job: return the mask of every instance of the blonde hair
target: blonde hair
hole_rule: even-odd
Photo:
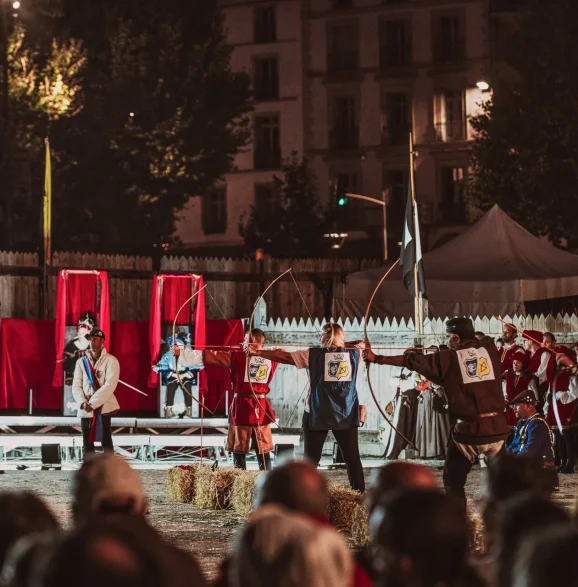
[[[339,348],[343,348],[345,345],[345,334],[343,328],[339,324],[333,323],[328,323],[323,326],[321,340],[321,345],[326,348],[330,347]]]

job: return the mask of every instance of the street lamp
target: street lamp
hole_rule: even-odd
[[[18,10],[22,4],[17,0],[12,4],[13,9]]]
[[[383,214],[383,257],[386,261],[388,257],[387,244],[387,218],[386,214],[387,204],[387,190],[382,191],[382,200],[375,198],[363,195],[350,193],[345,194],[346,198],[350,198],[363,200],[371,202],[378,205],[382,206]],[[340,203],[342,198],[338,202],[339,205],[344,205]]]
[[[478,88],[479,89],[484,92],[489,90],[490,88],[490,86],[488,82],[484,80],[481,80],[477,82],[476,85]]]

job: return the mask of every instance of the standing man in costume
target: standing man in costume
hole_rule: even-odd
[[[517,330],[512,325],[504,324],[502,335],[503,346],[500,351],[501,368],[502,374],[511,369],[513,360],[516,353],[524,349],[515,342],[518,335]]]
[[[528,371],[535,375],[538,379],[539,390],[541,395],[547,391],[547,371],[549,360],[551,353],[542,345],[543,341],[543,333],[533,330],[525,330],[522,335],[525,340],[525,347],[527,355],[528,367]]]
[[[166,384],[166,394],[164,412],[164,418],[173,418],[185,416],[189,418],[192,417],[192,388],[195,377],[195,373],[203,369],[203,365],[192,367],[186,367],[182,365],[182,361],[177,356],[176,360],[172,349],[176,346],[182,351],[185,347],[185,341],[180,333],[174,341],[171,336],[168,340],[169,350],[163,354],[161,358],[157,364],[152,367],[154,371],[161,374],[162,378],[162,383]],[[174,402],[175,394],[180,385],[177,375],[177,370],[180,377],[185,388],[183,392],[185,408],[185,414],[175,414],[174,409]]]
[[[111,424],[112,415],[118,411],[120,406],[114,394],[118,383],[120,372],[119,361],[104,348],[105,336],[101,329],[94,328],[89,336],[90,348],[76,364],[72,389],[73,395],[78,405],[78,415],[81,419],[81,425],[85,455],[95,453],[94,441],[100,441],[104,450],[113,451]]]
[[[183,349],[173,345],[173,353],[181,359],[182,366],[199,368],[205,364],[230,369],[234,396],[230,414],[230,422],[226,449],[233,454],[234,466],[241,469],[246,469],[246,455],[250,454],[252,446],[256,452],[260,470],[271,470],[270,452],[274,449],[270,424],[275,422],[275,415],[267,396],[270,391],[270,384],[278,364],[274,361],[254,356],[248,362],[246,353],[242,350],[220,351]],[[262,330],[255,328],[246,336],[246,345],[259,352],[265,342],[265,335]]]
[[[358,428],[360,424],[360,409],[356,384],[360,354],[358,348],[350,348],[357,343],[346,344],[343,328],[336,323],[324,324],[321,340],[321,346],[299,351],[289,352],[280,349],[269,351],[258,349],[251,345],[248,350],[252,355],[280,363],[293,365],[300,369],[308,369],[311,389],[306,401],[305,411],[303,416],[304,448],[305,457],[317,466],[320,461],[327,434],[331,430],[339,446],[346,465],[350,484],[353,489],[364,493],[365,484],[358,443]]]
[[[536,409],[537,399],[534,390],[525,390],[512,399],[509,405],[514,409],[518,422],[515,428],[513,437],[507,447],[507,452],[517,456],[531,457],[539,460],[547,473],[548,479],[553,490],[559,490],[559,483],[555,463],[552,433],[549,426]]]
[[[508,424],[512,427],[516,426],[518,418],[511,404],[516,397],[523,391],[531,391],[535,394],[536,402],[538,402],[539,398],[537,380],[534,375],[524,368],[526,357],[524,351],[520,349],[514,356],[512,364],[512,368],[507,371],[504,383],[504,395],[506,403],[511,405],[507,409]]]
[[[456,421],[450,439],[445,461],[443,477],[446,492],[462,500],[466,509],[465,482],[474,462],[481,454],[491,458],[501,451],[509,432],[504,410],[504,401],[502,389],[500,357],[493,341],[477,341],[472,321],[468,318],[457,317],[447,321],[446,328],[450,348],[427,355],[414,353],[400,356],[378,356],[368,349],[363,352],[364,360],[376,363],[408,368],[421,374],[434,383],[444,387],[447,396],[449,413]]]
[[[71,385],[73,380],[77,360],[85,353],[89,346],[88,336],[95,326],[95,323],[91,313],[87,312],[79,321],[77,328],[77,335],[65,345],[64,351],[63,362],[65,374],[65,385]]]

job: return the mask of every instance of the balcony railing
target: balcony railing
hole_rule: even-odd
[[[465,140],[466,136],[466,127],[465,120],[455,120],[438,123],[436,123],[436,141],[443,142]]]
[[[341,51],[337,52],[330,52],[327,57],[328,62],[327,63],[328,71],[332,73],[350,72],[358,70],[359,64],[359,56],[358,51]]]
[[[397,125],[393,126],[387,126],[382,129],[382,146],[394,146],[407,145],[409,142],[409,134],[411,131],[410,125]]]
[[[358,148],[359,143],[358,134],[358,128],[349,128],[341,129],[331,129],[329,136],[329,148],[333,150],[349,150]]]

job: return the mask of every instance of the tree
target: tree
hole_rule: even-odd
[[[317,197],[317,182],[315,174],[306,158],[299,159],[298,153],[294,152],[282,165],[283,179],[274,175],[273,188],[276,199],[272,207],[258,201],[251,208],[247,223],[241,218],[239,229],[248,247],[254,250],[261,248],[269,255],[284,257],[310,257],[322,255],[329,248],[328,240],[323,236],[326,231],[327,220]]]
[[[473,176],[469,193],[473,204],[484,211],[497,202],[505,211],[534,233],[547,236],[558,245],[564,237],[571,243],[578,241],[578,227],[571,212],[578,206],[578,63],[575,45],[578,34],[578,4],[573,0],[530,0],[526,9],[519,14],[514,27],[509,31],[504,43],[504,62],[495,67],[492,77],[493,98],[471,122],[477,134],[473,144],[472,162]]]
[[[175,213],[183,207],[189,197],[203,194],[233,166],[234,157],[249,139],[250,88],[247,74],[231,72],[229,65],[231,50],[225,43],[222,14],[216,0],[193,2],[189,0],[138,0],[83,2],[72,0],[31,0],[25,40],[38,49],[38,54],[46,56],[52,46],[81,48],[85,57],[82,69],[82,108],[73,110],[75,115],[47,120],[44,129],[30,128],[37,141],[48,132],[53,149],[53,219],[55,247],[118,252],[150,254],[155,246],[173,242]],[[40,104],[24,91],[13,98],[19,110],[29,113],[37,106],[46,114],[55,102]]]

